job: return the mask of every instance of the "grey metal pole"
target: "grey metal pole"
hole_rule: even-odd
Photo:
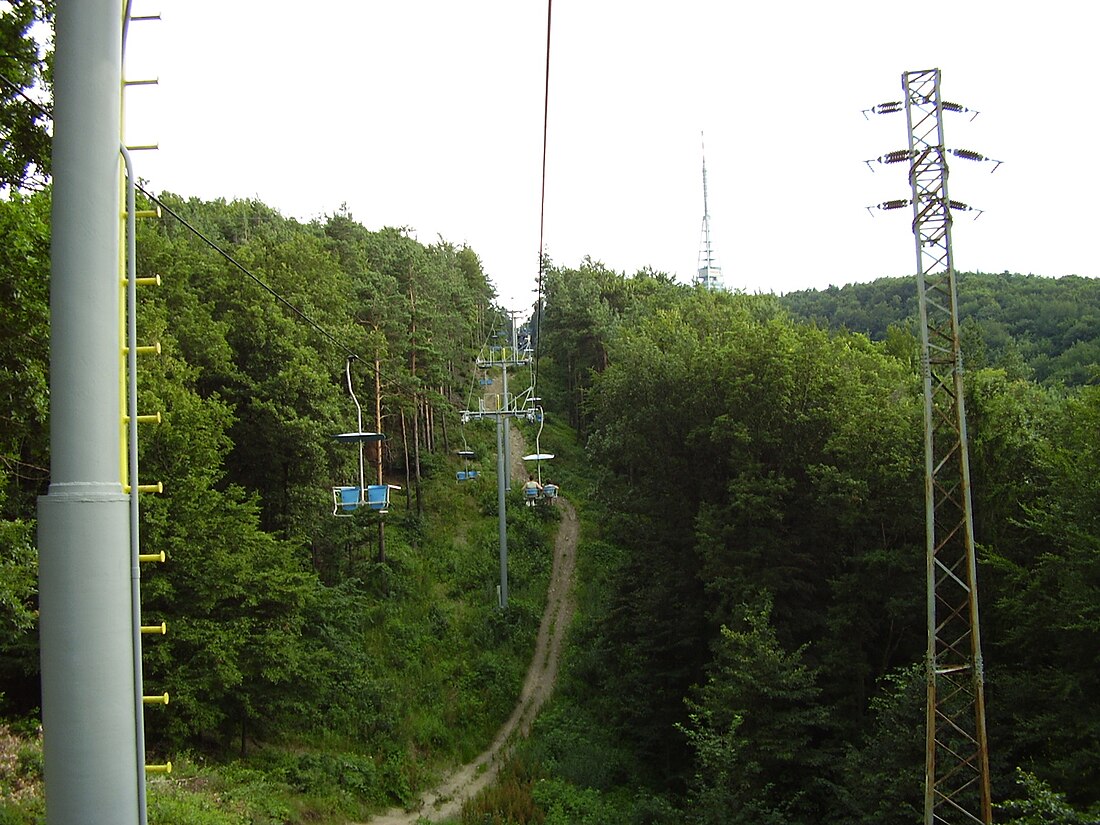
[[[503,445],[504,441],[503,435],[505,416],[497,414],[497,465],[498,487],[498,519],[500,570],[500,607],[506,610],[508,602],[508,581],[507,534],[505,484],[504,472],[505,462]]]
[[[503,418],[503,445],[504,467],[503,473],[504,483],[507,488],[511,488],[511,479],[510,475],[511,467],[510,444],[510,421],[507,414]],[[502,367],[503,407],[504,413],[509,413],[511,409],[509,401],[507,356],[504,357]]]
[[[131,610],[128,500],[121,487],[121,402],[119,242],[119,160],[122,0],[59,0],[57,8],[53,164],[51,323],[51,481],[47,495],[39,498],[39,591],[47,825],[136,825],[138,819],[136,732]]]

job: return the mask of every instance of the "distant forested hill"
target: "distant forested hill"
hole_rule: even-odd
[[[964,360],[969,370],[993,365],[1038,382],[1061,382],[1075,386],[1095,381],[1100,357],[1100,280],[1076,276],[1053,278],[1007,273],[959,273],[957,281],[960,320],[963,331]],[[881,278],[869,283],[794,292],[779,299],[794,317],[814,321],[823,326],[867,333],[873,340],[886,340],[892,328],[917,334],[916,278]]]

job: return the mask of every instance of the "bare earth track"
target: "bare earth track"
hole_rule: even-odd
[[[463,802],[492,782],[511,749],[517,735],[525,736],[539,710],[554,689],[565,632],[576,608],[572,591],[579,529],[576,513],[569,501],[559,498],[557,505],[562,511],[562,519],[555,542],[553,563],[545,610],[540,625],[533,657],[524,681],[519,700],[511,716],[499,730],[487,749],[472,762],[457,769],[434,788],[426,792],[411,810],[394,808],[371,819],[367,825],[413,825],[424,822],[439,822],[459,815]],[[520,472],[513,471],[513,478],[522,477],[522,459],[519,460]],[[514,457],[522,452],[521,441],[518,449],[513,449]]]

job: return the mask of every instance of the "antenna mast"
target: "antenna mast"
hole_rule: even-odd
[[[707,186],[707,179],[705,159],[705,145],[703,141],[703,133],[701,132],[703,195],[704,209],[701,231],[701,246],[699,254],[697,273],[693,283],[711,289],[721,288],[721,268],[718,264],[712,248]]]

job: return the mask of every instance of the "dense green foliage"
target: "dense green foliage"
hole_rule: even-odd
[[[482,652],[458,661],[441,653],[492,639],[522,643],[530,623],[494,628],[483,585],[492,568],[491,531],[483,524],[460,550],[408,504],[388,520],[386,559],[371,549],[373,522],[365,513],[347,521],[330,518],[330,486],[355,478],[354,450],[332,441],[332,433],[356,428],[355,411],[343,385],[344,352],[275,301],[177,222],[166,220],[145,229],[140,244],[141,268],[164,278],[162,288],[147,290],[142,327],[161,341],[166,353],[142,371],[143,407],[165,410],[165,421],[142,438],[144,472],[166,483],[167,496],[145,499],[143,531],[147,548],[166,551],[170,560],[146,584],[146,611],[173,619],[173,632],[147,655],[146,673],[177,697],[153,722],[154,740],[177,746],[214,737],[223,744],[319,734],[362,739],[382,763],[405,764],[407,741],[428,752],[457,747],[469,730],[483,730],[517,686],[496,680],[494,653]],[[304,227],[255,202],[204,204],[168,199],[174,209],[325,330],[344,348],[378,360],[382,392],[382,430],[399,434],[400,448],[383,452],[384,472],[403,486],[413,476],[417,503],[448,445],[436,442],[440,421],[454,417],[454,388],[468,384],[491,293],[476,265],[471,279],[470,253],[442,243],[426,248],[396,229],[370,233],[344,214]],[[432,571],[445,563],[473,565],[461,591],[433,594]],[[351,377],[372,424],[373,367],[356,360]],[[463,701],[479,697],[461,713],[447,701],[447,685],[464,682]],[[432,691],[445,695],[429,712],[419,704]],[[412,675],[425,696],[400,689]]]
[[[46,183],[51,170],[49,120],[36,100],[40,92],[48,95],[52,72],[52,52],[36,41],[35,24],[52,23],[55,0],[15,0],[0,10],[0,192],[39,189]]]
[[[803,324],[785,312],[786,298],[711,293],[675,285],[648,271],[629,279],[588,260],[580,268],[551,271],[542,334],[548,383],[583,433],[597,475],[591,504],[601,510],[593,529],[614,544],[585,544],[601,569],[585,568],[584,596],[564,693],[536,730],[534,771],[591,813],[629,789],[632,801],[598,822],[913,822],[922,809],[924,726],[924,551],[920,403],[915,337],[903,325],[908,311],[901,308],[882,323],[880,343],[849,330]],[[1028,380],[1025,369],[976,368],[967,373],[991,746],[995,798],[1026,797],[1004,809],[1017,813],[1096,805],[1099,625],[1096,620],[1100,559],[1095,437],[1100,393],[1091,386],[1068,391],[1049,373],[1045,387]],[[1030,278],[1036,307],[1072,289],[1088,294],[1095,284]],[[960,279],[961,307],[984,301],[981,278]],[[1058,353],[1052,326],[1031,326],[1036,352]],[[1086,325],[1093,303],[1082,299],[1066,326]],[[1035,779],[1017,789],[1016,766]]]
[[[171,216],[140,224],[138,244],[139,276],[160,275],[161,286],[140,288],[139,334],[143,342],[160,341],[162,353],[139,363],[139,408],[164,420],[140,428],[141,480],[163,482],[166,493],[142,498],[142,550],[167,554],[167,563],[144,567],[143,616],[148,623],[167,621],[169,634],[145,639],[146,692],[171,694],[171,703],[147,710],[147,738],[153,754],[167,758],[189,749],[216,761],[246,753],[268,783],[310,802],[292,816],[365,817],[371,809],[409,800],[441,764],[476,754],[514,704],[537,627],[550,564],[546,544],[554,525],[519,505],[511,522],[510,609],[505,616],[494,608],[497,576],[496,509],[490,474],[476,483],[456,486],[454,451],[466,440],[483,455],[493,440],[491,428],[471,427],[460,435],[457,408],[466,404],[478,348],[499,316],[476,254],[441,241],[426,247],[396,228],[369,232],[346,213],[303,225],[255,202],[207,203],[164,195],[165,203],[323,329],[310,325]],[[38,705],[34,526],[36,496],[46,491],[47,435],[49,192],[0,202],[5,320],[0,336],[0,388],[5,394],[0,533],[0,701],[4,715],[22,717]],[[359,426],[345,378],[345,349],[360,355],[350,368],[367,429],[379,425],[391,436],[380,456],[368,455],[368,482],[379,458],[386,481],[403,487],[382,527],[371,512],[334,520],[331,487],[358,481],[356,452],[331,437]],[[188,800],[152,796],[153,821],[173,821]],[[229,814],[210,822],[264,821],[249,802],[247,820]],[[382,420],[374,416],[376,362]]]
[[[1006,273],[958,273],[958,306],[965,363],[970,370],[998,366],[1014,377],[1027,377],[1041,383],[1076,385],[1096,382],[1100,354],[1100,280],[1073,276],[1056,279]],[[815,322],[825,327],[864,333],[878,342],[918,335],[916,278],[884,278],[868,283],[789,293],[778,299],[794,317]]]
[[[38,665],[36,633],[37,556],[34,544],[35,520],[35,497],[48,475],[47,467],[49,298],[48,293],[49,251],[49,201],[42,196],[0,199],[0,336],[0,703],[5,695],[23,707],[38,705],[36,677]]]

